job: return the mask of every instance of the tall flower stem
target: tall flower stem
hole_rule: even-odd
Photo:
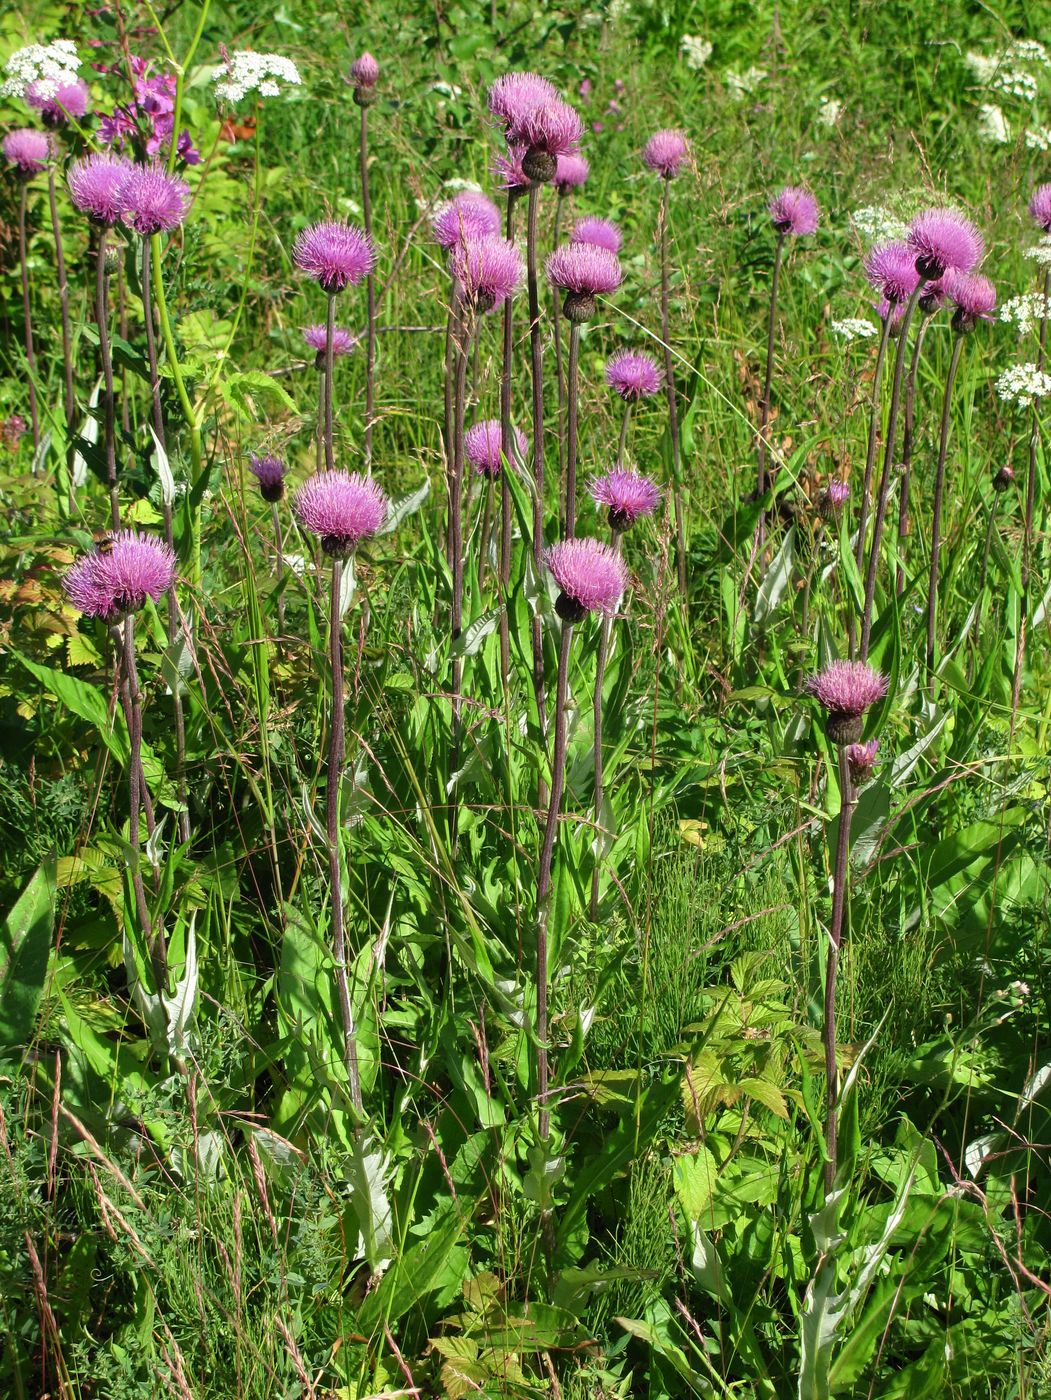
[[[533,458],[536,493],[534,503],[533,536],[533,557],[537,578],[541,576],[543,551],[545,474],[544,465],[544,419],[541,332],[537,272],[538,206],[541,187],[534,183],[529,186],[527,209],[527,284],[530,321],[530,352],[532,399]],[[546,733],[546,715],[542,626],[538,609],[532,617],[532,636],[534,691],[541,734]],[[541,779],[538,794],[543,797],[544,785]]]
[[[283,541],[283,534],[279,508],[277,502],[271,502],[271,518],[274,531],[276,555],[277,603],[279,632],[284,633],[285,613],[285,607],[283,586],[284,580]]]
[[[763,394],[760,404],[760,420],[758,446],[757,498],[761,500],[767,489],[766,456],[775,342],[778,289],[786,234],[778,231],[774,258],[769,309],[766,359]],[[757,527],[757,544],[761,556],[765,535],[765,511],[761,509]]]
[[[487,476],[482,480],[483,498],[480,510],[479,521],[478,580],[479,593],[483,590],[488,561],[492,531],[492,524],[494,485],[492,477]]]
[[[135,654],[134,615],[129,613],[123,621],[123,666],[128,695],[129,733],[130,749],[128,775],[129,813],[129,837],[128,846],[130,871],[137,915],[148,949],[158,995],[166,995],[168,988],[167,963],[167,948],[163,925],[152,926],[142,878],[139,841],[139,826],[142,801],[146,786],[142,763],[142,705]]]
[[[548,909],[552,886],[552,863],[564,785],[567,733],[565,709],[568,687],[568,674],[573,625],[563,619],[560,640],[554,718],[554,744],[549,802],[539,865],[537,892],[536,992],[537,998],[536,1028],[537,1038],[537,1085],[539,1109],[539,1135],[542,1141],[547,1141],[550,1125],[550,1110],[548,1106],[549,1071],[548,1042]]]
[[[513,343],[513,298],[506,297],[503,306],[503,335],[500,392],[501,451],[502,458],[501,485],[501,524],[499,582],[503,604],[499,628],[502,679],[506,690],[510,669],[509,624],[508,612],[512,533],[512,504],[508,471],[512,469],[513,456],[511,415]],[[518,195],[514,189],[508,189],[505,234],[507,241],[514,242],[515,228],[514,210]]]
[[[59,293],[62,335],[64,380],[64,404],[67,438],[72,438],[75,409],[74,383],[69,305],[69,291],[65,257],[56,194],[55,170],[54,163],[50,163],[48,169],[48,188],[49,206],[55,250],[56,273]]]
[[[165,433],[151,291],[151,244],[144,240],[142,251],[142,300],[150,383],[153,427],[158,449],[165,449]],[[186,754],[185,720],[180,687],[177,682],[172,688],[173,710],[176,744],[176,778],[181,807],[178,818],[180,837],[184,843],[191,839],[188,801],[188,791],[185,778]],[[180,632],[179,609],[173,585],[167,592],[167,637],[169,648],[173,653]],[[172,506],[167,490],[162,490],[165,543],[174,551],[173,517]]]
[[[941,534],[941,521],[944,491],[945,468],[950,422],[951,398],[963,344],[963,334],[956,333],[945,384],[940,429],[939,449],[936,468],[933,500],[931,534],[931,551],[926,624],[926,667],[929,680],[933,679],[934,669],[937,614],[937,589]]]
[[[27,385],[34,449],[38,450],[40,443],[40,431],[35,381],[36,373],[36,361],[33,337],[32,318],[27,259],[27,209],[28,185],[25,179],[20,184],[19,211],[19,255],[24,325],[24,346],[28,370]]]
[[[920,321],[913,347],[905,389],[902,453],[902,472],[899,498],[898,543],[899,556],[896,573],[896,592],[900,596],[904,589],[904,551],[909,532],[909,513],[911,474],[914,438],[916,388],[919,364],[924,340],[932,318],[932,314],[925,314]]]
[[[454,391],[454,441],[453,466],[449,500],[449,531],[453,586],[450,625],[450,639],[455,646],[462,631],[464,578],[463,537],[464,424],[465,420],[467,370],[475,328],[473,314],[464,306],[459,328]],[[456,655],[453,660],[452,677],[452,707],[454,726],[454,753],[458,755],[461,714],[462,655]]]
[[[446,323],[444,349],[443,401],[443,445],[447,492],[451,483],[454,438],[453,431],[454,382],[456,370],[456,308],[459,301],[456,277],[450,276],[449,303]],[[447,531],[446,549],[448,558],[449,543]],[[510,300],[505,305],[505,320]]]
[[[630,400],[626,400],[622,417],[619,440],[615,466],[619,468],[623,467],[626,454],[627,439],[633,404]]]
[[[345,931],[340,839],[340,789],[345,756],[345,731],[342,620],[340,612],[343,559],[334,556],[332,563],[330,607],[330,659],[332,700],[327,772],[327,840],[329,859],[332,934],[335,976],[344,1036],[344,1061],[348,1074],[352,1104],[360,1115],[363,1111],[363,1105],[349,977]]]
[[[908,334],[913,314],[925,284],[922,278],[911,295],[902,318],[895,359],[891,398],[884,449],[884,456],[867,567],[859,654],[862,661],[867,661],[870,638],[873,606],[883,530],[888,503],[906,354]]]
[[[331,292],[327,296],[324,392],[324,452],[325,468],[330,471],[334,469],[334,451],[333,408],[335,300],[336,294]]]
[[[561,338],[561,300],[558,288],[552,288],[552,311],[556,369],[560,489],[560,517],[564,522],[569,519],[568,492],[566,480],[566,444],[563,434],[566,412],[566,385]],[[564,197],[558,190],[556,199],[552,243],[557,248],[560,236],[561,220]],[[573,534],[570,529],[566,535]]]
[[[376,288],[374,271],[370,270],[367,276],[367,329],[365,426],[363,450],[365,470],[369,470],[372,458],[376,340]],[[359,162],[362,193],[362,210],[364,231],[370,242],[372,238],[372,221],[368,169],[368,106],[362,103],[360,110]]]
[[[450,291],[450,304],[447,325],[446,363],[447,373],[445,389],[448,413],[445,450],[446,492],[447,514],[445,536],[445,549],[446,559],[451,575],[454,561],[453,540],[453,498],[457,443],[456,417],[457,409],[457,386],[464,328],[460,290],[454,277]],[[464,370],[466,391],[466,363]]]
[[[1027,639],[1028,614],[1032,569],[1032,554],[1037,476],[1037,455],[1041,400],[1037,396],[1033,401],[1025,502],[1022,568],[1022,592],[1013,676],[1010,729],[1013,736],[1018,710]],[[1041,373],[1045,366],[1048,320],[1047,313],[1048,299],[1051,294],[1051,265],[1045,273],[1043,282],[1037,367]]]
[[[109,330],[108,293],[108,277],[106,264],[109,229],[103,225],[99,230],[96,269],[95,316],[103,378],[103,436],[112,529],[120,529],[120,516],[115,444],[115,402],[113,369]]]
[[[590,905],[590,918],[594,921],[597,917],[599,897],[600,867],[598,848],[602,833],[602,807],[604,792],[603,724],[603,689],[613,620],[603,615],[601,619],[594,687],[593,708],[594,743],[593,748],[595,829],[596,854],[592,878]],[[612,530],[612,546],[619,554],[622,547],[622,535],[620,531]]]
[[[680,592],[686,594],[686,562],[681,473],[681,460],[677,395],[670,335],[669,232],[670,178],[664,178],[659,216],[660,232],[661,283],[661,324],[673,470],[673,498],[675,522],[678,581]]]
[[[566,418],[565,539],[573,538],[575,534],[577,459],[578,451],[578,382],[580,327],[577,321],[571,320],[570,325],[566,392],[567,406]]]
[[[863,566],[865,541],[869,514],[872,483],[881,421],[883,368],[891,329],[893,306],[883,320],[873,378],[865,470],[859,506],[859,518],[855,551],[855,559],[859,572]]]
[[[825,1184],[826,1194],[834,1188],[837,1165],[838,1109],[838,1073],[836,1061],[836,985],[847,903],[848,864],[850,831],[856,798],[850,773],[846,744],[837,744],[841,802],[834,875],[832,918],[826,962],[823,1025],[826,1077],[826,1145]]]

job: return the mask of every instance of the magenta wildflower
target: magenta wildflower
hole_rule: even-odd
[[[904,317],[905,309],[905,303],[898,301],[891,301],[884,295],[873,306],[881,320],[885,321],[890,317],[892,334],[896,333],[896,329]]]
[[[1044,183],[1036,188],[1029,203],[1029,212],[1035,223],[1046,232],[1051,232],[1051,184]]]
[[[559,194],[565,196],[573,189],[583,186],[590,173],[589,161],[578,152],[557,156],[554,183]]]
[[[852,781],[856,784],[867,781],[871,777],[875,767],[879,746],[878,740],[873,739],[868,741],[849,744],[847,751],[847,760]]]
[[[979,319],[991,320],[996,304],[995,288],[989,279],[977,273],[950,272],[946,274],[945,281],[946,292],[957,308],[953,320],[954,329],[961,332],[970,331]]]
[[[444,248],[449,249],[467,240],[499,235],[501,230],[501,215],[495,204],[481,192],[465,191],[440,208],[432,218],[431,224],[435,239]]]
[[[90,155],[71,163],[67,175],[67,182],[74,205],[98,225],[111,226],[121,219],[123,187],[133,167],[131,162],[124,157],[103,152]]]
[[[361,87],[372,87],[377,83],[380,72],[378,62],[370,52],[366,51],[351,63],[349,71],[350,78],[354,85]]]
[[[25,419],[19,413],[15,413],[0,421],[0,442],[8,451],[17,451],[22,436],[26,431],[27,425]]]
[[[891,304],[908,301],[920,278],[915,265],[915,257],[906,244],[896,242],[876,246],[867,254],[864,261],[865,273],[871,285]]]
[[[495,80],[489,89],[487,99],[489,110],[507,128],[519,123],[526,112],[539,105],[559,100],[558,91],[550,81],[533,72],[516,72],[506,74]]]
[[[464,449],[467,459],[473,466],[477,474],[495,477],[500,475],[503,467],[502,445],[502,426],[500,420],[486,420],[473,425],[466,433],[464,439]],[[512,432],[520,455],[524,457],[528,449],[528,441],[524,433],[516,426],[512,426]]]
[[[767,209],[776,231],[780,234],[790,234],[796,236],[811,235],[817,231],[819,216],[819,206],[813,194],[807,188],[787,186],[768,202]]]
[[[293,248],[293,259],[299,269],[318,282],[324,291],[331,294],[358,284],[366,278],[375,265],[375,252],[371,241],[362,231],[351,225],[335,222],[322,222],[310,226],[300,233]]]
[[[595,314],[595,295],[612,293],[620,284],[623,276],[618,257],[606,248],[587,243],[562,245],[547,257],[545,268],[549,281],[565,292],[564,312],[570,321],[586,321]]]
[[[834,479],[828,483],[822,495],[821,504],[823,513],[836,515],[848,501],[850,492],[849,484],[838,479]]]
[[[48,90],[49,84],[32,83],[26,88],[25,99],[28,106],[39,111],[46,126],[57,127],[63,125],[71,119],[78,120],[85,116],[91,98],[87,84],[78,77],[73,82],[60,84],[52,92]]]
[[[949,274],[947,273],[932,281],[925,281],[918,302],[919,308],[926,314],[930,315],[942,307],[948,295],[947,284]]]
[[[607,383],[626,402],[637,402],[643,398],[655,395],[661,390],[664,374],[654,359],[647,354],[624,349],[614,353],[607,362],[605,372]]]
[[[534,182],[545,183],[551,180],[557,171],[557,159],[576,152],[583,134],[583,122],[574,108],[559,98],[528,109],[508,126],[508,144],[519,144],[524,147],[523,170]]]
[[[623,241],[623,236],[618,226],[611,221],[595,217],[583,217],[576,222],[570,234],[570,243],[575,244],[590,244],[603,248],[614,254],[619,254]]]
[[[158,233],[172,231],[182,223],[189,205],[190,190],[186,182],[168,172],[160,163],[148,165],[132,165],[121,189],[121,217],[123,222],[144,237]]]
[[[143,607],[148,596],[156,603],[173,584],[176,566],[175,553],[159,538],[124,529],[108,538],[104,546],[80,558],[67,573],[63,586],[71,602],[81,613],[112,622]]]
[[[303,328],[303,336],[308,346],[315,351],[320,358],[317,367],[322,369],[327,345],[327,328],[325,324],[314,324]],[[358,343],[358,337],[345,328],[335,326],[333,332],[333,353],[334,357],[350,354]]]
[[[376,533],[385,522],[388,506],[387,495],[373,479],[343,470],[332,470],[316,474],[300,487],[293,500],[293,511],[303,527],[320,537],[324,551],[338,558],[348,554],[364,539]]]
[[[285,463],[280,457],[272,455],[259,456],[250,453],[249,470],[257,479],[263,499],[269,502],[279,501],[284,493],[284,480],[287,470]]]
[[[949,269],[968,273],[981,259],[984,252],[984,240],[969,219],[948,208],[935,208],[923,212],[914,219],[909,227],[906,241],[916,260],[917,271],[926,279],[936,279]]]
[[[649,169],[668,180],[678,175],[687,157],[689,148],[686,137],[682,131],[675,129],[663,129],[656,132],[649,140],[643,150],[642,155],[643,162]]]
[[[491,167],[491,173],[501,189],[523,191],[529,188],[531,181],[524,171],[522,164],[525,154],[524,148],[517,146],[509,146],[506,155],[495,155]]]
[[[490,310],[515,293],[521,282],[525,271],[521,253],[516,245],[500,237],[488,237],[463,243],[453,251],[451,265],[453,274],[465,299],[476,304],[483,310]]]
[[[588,613],[597,611],[609,616],[614,614],[628,583],[627,568],[621,556],[610,546],[591,538],[575,538],[556,543],[545,551],[544,559],[561,591],[555,605],[558,615],[566,622],[580,622]]]
[[[861,718],[870,707],[886,695],[888,687],[888,679],[865,662],[839,660],[831,663],[820,672],[810,676],[805,686],[828,713],[828,733],[831,740],[837,743],[850,743],[859,741],[861,732]]]
[[[30,128],[21,128],[9,132],[3,139],[3,153],[8,162],[15,167],[19,174],[27,178],[39,173],[46,168],[50,155],[50,144],[46,133]]]
[[[589,483],[589,492],[596,504],[607,506],[610,528],[617,533],[629,529],[640,517],[652,515],[656,509],[661,497],[660,489],[650,478],[636,471],[617,467]]]

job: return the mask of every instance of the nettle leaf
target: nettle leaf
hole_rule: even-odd
[[[273,408],[283,409],[295,415],[298,411],[295,403],[279,381],[262,371],[247,371],[228,375],[221,381],[220,391],[224,401],[242,421],[258,421],[259,412],[252,402],[254,397]]]
[[[51,859],[40,866],[0,927],[0,1052],[27,1047],[32,1038],[50,957],[56,902],[57,878],[55,862]]]

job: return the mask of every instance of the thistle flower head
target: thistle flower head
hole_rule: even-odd
[[[528,189],[531,183],[523,168],[522,163],[526,153],[520,145],[509,146],[505,155],[495,155],[491,167],[491,172],[499,187],[511,191],[523,191]]]
[[[327,328],[325,324],[313,324],[303,328],[303,336],[307,345],[321,357],[319,367],[323,365],[327,344]],[[334,357],[350,354],[358,343],[357,336],[343,327],[335,326],[333,330],[333,353]]]
[[[372,87],[377,83],[380,72],[378,62],[371,53],[365,51],[351,63],[349,71],[350,78],[354,85],[361,87]]]
[[[501,228],[501,215],[493,202],[480,192],[464,191],[456,196],[436,212],[431,221],[434,237],[441,247],[448,249],[468,240],[499,235]]]
[[[626,350],[616,351],[607,362],[605,372],[607,383],[624,401],[635,403],[643,398],[655,395],[660,391],[663,381],[663,372],[654,359],[648,354]]]
[[[107,538],[103,546],[78,559],[64,579],[64,588],[71,602],[81,613],[112,622],[143,607],[148,596],[157,602],[171,586],[175,576],[176,562],[174,553],[161,539],[131,530],[123,530]]]
[[[831,663],[822,670],[808,678],[806,687],[828,713],[827,731],[831,740],[837,743],[856,743],[861,737],[861,716],[887,693],[888,679],[865,662],[839,660]]]
[[[607,506],[610,526],[614,531],[621,532],[629,528],[641,517],[652,515],[656,509],[661,497],[660,489],[650,478],[636,471],[618,468],[611,470],[601,477],[593,479],[588,486],[589,492],[596,504]]]
[[[1035,223],[1046,232],[1051,232],[1051,184],[1044,183],[1036,188],[1029,203],[1029,212]]]
[[[867,278],[873,287],[891,304],[907,301],[919,282],[915,257],[906,244],[901,242],[876,245],[865,257],[864,265]]]
[[[823,513],[834,515],[838,513],[848,501],[850,492],[849,483],[835,479],[828,483],[823,493],[821,502]]]
[[[819,205],[810,190],[801,187],[787,186],[769,201],[767,208],[777,233],[798,236],[811,235],[817,231],[819,216]]]
[[[179,226],[185,217],[189,204],[190,190],[186,182],[168,172],[159,162],[148,165],[132,164],[121,189],[121,217],[123,222],[144,237],[163,232],[170,232]]]
[[[556,543],[546,550],[544,559],[561,591],[555,607],[564,621],[579,622],[587,613],[598,611],[610,617],[615,612],[628,583],[627,568],[621,556],[610,546],[590,538],[576,538]]]
[[[978,273],[948,272],[944,280],[947,294],[957,308],[952,322],[955,330],[965,331],[971,330],[979,319],[992,320],[996,304],[996,291],[990,280]]]
[[[879,746],[879,741],[874,739],[864,742],[852,743],[847,748],[847,758],[850,774],[854,783],[860,783],[868,780],[871,776],[875,767]]]
[[[365,233],[353,226],[338,222],[321,222],[305,228],[299,235],[293,249],[293,259],[299,269],[314,280],[328,293],[336,293],[348,286],[357,285],[368,276],[375,264],[375,252],[371,241]]]
[[[473,425],[466,433],[464,439],[465,455],[477,474],[493,477],[500,476],[504,463],[502,451],[502,426],[500,420],[486,420]],[[512,433],[520,455],[524,457],[528,449],[528,441],[524,433],[516,426],[512,425]]]
[[[255,454],[250,454],[249,469],[257,479],[263,499],[269,502],[279,501],[284,493],[284,480],[287,469],[282,458],[272,455],[259,456]]]
[[[662,129],[652,135],[643,150],[642,157],[644,164],[652,171],[667,179],[671,179],[678,175],[687,157],[689,148],[685,134],[677,129]]]
[[[575,243],[561,246],[548,256],[545,266],[548,280],[565,292],[564,312],[571,321],[587,321],[595,314],[595,296],[610,293],[620,285],[623,276],[618,257],[607,249],[591,243]]]
[[[50,155],[50,144],[46,133],[30,128],[21,128],[9,132],[3,139],[3,153],[9,164],[15,167],[19,175],[27,178],[41,172],[46,168]]]
[[[508,125],[508,143],[523,145],[526,153],[523,159],[523,169],[529,178],[541,184],[549,181],[556,175],[558,158],[576,153],[583,134],[583,122],[576,110],[559,97],[528,109]]]
[[[614,254],[619,254],[623,241],[623,236],[618,226],[611,221],[595,217],[583,217],[576,222],[570,234],[570,243],[575,244],[591,244],[605,249]]]
[[[488,311],[501,303],[518,289],[525,272],[521,251],[514,244],[500,237],[492,236],[468,241],[458,246],[453,252],[451,263],[452,271],[464,299]]]
[[[67,182],[74,205],[98,225],[111,226],[121,219],[123,187],[133,167],[131,162],[123,156],[106,153],[96,153],[72,162],[67,173]]]
[[[559,100],[558,91],[550,81],[533,72],[515,72],[503,75],[495,80],[488,90],[487,100],[489,111],[507,128],[519,122],[528,110],[543,103]]]
[[[970,220],[949,208],[936,208],[921,212],[909,226],[906,241],[916,260],[917,271],[925,278],[934,279],[951,269],[961,272],[969,272],[981,259],[984,252],[984,241]]]
[[[387,495],[375,481],[356,472],[333,470],[316,474],[300,487],[293,499],[293,512],[305,529],[320,537],[324,550],[335,557],[341,557],[353,551],[362,540],[376,533],[385,522],[388,506]]]
[[[590,172],[589,161],[578,152],[557,156],[554,183],[559,193],[564,196],[572,189],[581,187],[586,181]]]
[[[49,83],[39,80],[26,87],[25,100],[28,106],[40,112],[46,125],[56,127],[63,125],[71,120],[79,120],[85,116],[90,102],[90,92],[84,80],[79,77],[59,84],[51,92]]]

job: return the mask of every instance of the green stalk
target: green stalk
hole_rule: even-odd
[[[188,49],[180,65],[178,65],[176,90],[174,104],[172,134],[167,165],[168,172],[173,173],[177,157],[177,149],[182,107],[185,77],[203,34],[210,7],[210,0],[203,0],[201,12],[197,27]]]

